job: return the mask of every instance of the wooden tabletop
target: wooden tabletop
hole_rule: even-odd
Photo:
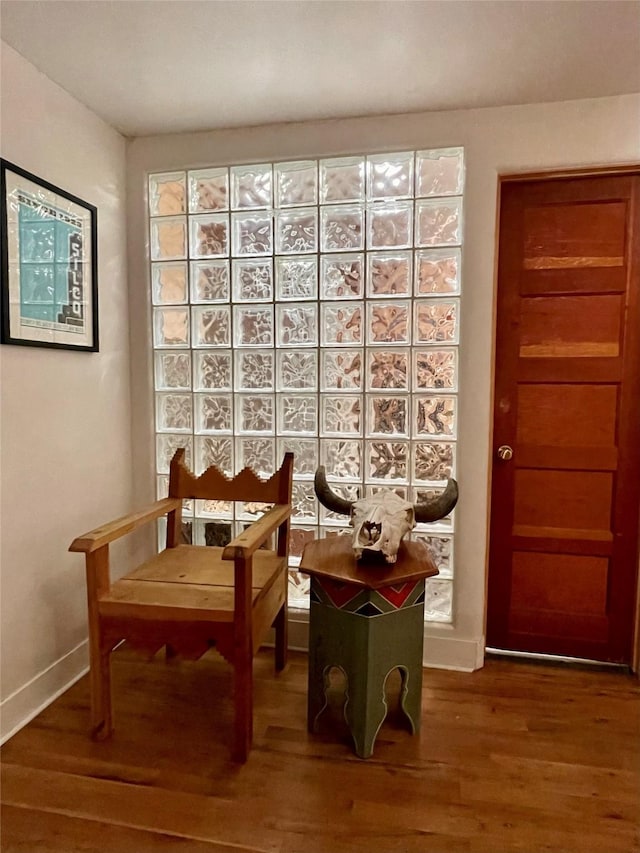
[[[313,540],[305,546],[299,568],[301,572],[315,576],[353,584],[366,588],[375,589],[438,575],[438,570],[425,544],[419,541],[408,542],[404,540],[401,542],[396,563],[390,564],[383,561],[362,559],[356,560],[352,545],[352,538],[348,534],[328,538]]]

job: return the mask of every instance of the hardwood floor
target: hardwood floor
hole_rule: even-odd
[[[378,736],[373,757],[365,762],[354,756],[341,715],[339,689],[334,690],[318,736],[306,732],[306,655],[292,654],[287,671],[274,678],[271,652],[262,651],[255,660],[255,745],[246,766],[236,766],[228,759],[232,728],[230,668],[212,653],[196,663],[141,660],[124,648],[114,654],[115,735],[110,742],[94,743],[89,739],[88,678],[84,678],[2,747],[2,852],[7,853],[287,853],[459,853],[630,853],[640,850],[638,835],[640,762],[638,682],[630,676],[493,660],[474,674],[425,670],[422,733],[414,738],[402,727],[393,700],[399,682],[390,685],[390,714]]]

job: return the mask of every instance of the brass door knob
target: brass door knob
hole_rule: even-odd
[[[497,454],[500,460],[504,461],[508,461],[512,459],[513,455],[513,450],[510,446],[506,445],[502,445],[497,449]]]

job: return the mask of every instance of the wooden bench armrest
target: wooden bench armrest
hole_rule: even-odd
[[[165,498],[154,503],[137,512],[129,514],[95,529],[76,538],[69,547],[69,551],[91,553],[131,532],[146,523],[179,508],[181,504],[181,500],[177,498]]]
[[[248,558],[264,543],[271,533],[291,515],[292,509],[289,504],[276,504],[262,516],[251,524],[248,528],[235,538],[223,549],[223,559],[232,560],[237,557]]]

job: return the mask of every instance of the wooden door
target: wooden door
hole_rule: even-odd
[[[640,479],[640,175],[633,174],[502,183],[500,215],[496,363],[487,640],[490,647],[627,663],[631,661],[635,609]]]

